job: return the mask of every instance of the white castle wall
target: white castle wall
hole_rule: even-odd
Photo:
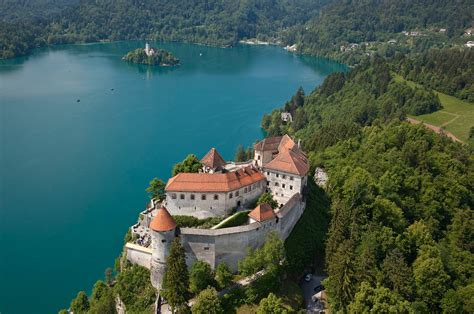
[[[279,235],[282,240],[286,239],[301,216],[304,210],[305,205],[302,201],[300,194],[295,194],[277,213],[277,218],[262,223],[256,222],[248,225],[221,229],[214,230],[208,229],[184,228],[180,228],[180,236],[182,244],[186,252],[186,256],[188,267],[197,260],[204,260],[214,268],[221,262],[226,262],[232,271],[237,271],[238,261],[244,258],[246,255],[248,247],[257,248],[264,244],[268,232],[275,230]]]
[[[150,269],[151,263],[152,253],[152,249],[144,247],[131,243],[126,243],[125,247],[126,255],[127,260],[134,264],[137,264],[147,268]]]
[[[268,169],[264,167],[263,172],[267,179],[267,188],[273,195],[275,200],[280,204],[284,204],[296,193],[303,193],[303,187],[306,186],[307,180],[307,176],[302,177],[297,175],[274,170],[272,169]]]

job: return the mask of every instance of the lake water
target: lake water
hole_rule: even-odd
[[[175,43],[156,43],[152,45],[169,50],[182,61],[182,65],[174,68],[160,68],[127,64],[120,57],[130,50],[143,46],[144,42],[120,42],[116,43],[65,46],[37,50],[32,56],[0,62],[0,313],[54,313],[66,307],[79,290],[89,291],[96,280],[102,278],[106,267],[112,266],[122,247],[124,234],[147,203],[146,188],[150,179],[156,176],[168,180],[172,165],[192,152],[201,157],[213,146],[227,159],[231,159],[238,144],[249,145],[264,135],[259,127],[262,114],[283,105],[301,85],[308,93],[331,72],[345,70],[344,66],[327,60],[293,55],[278,47],[266,46],[240,46],[230,49]]]

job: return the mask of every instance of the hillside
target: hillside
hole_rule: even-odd
[[[472,1],[412,0],[391,1],[373,0],[350,0],[348,1],[333,1],[322,9],[321,13],[299,28],[289,30],[284,38],[285,42],[289,44],[297,43],[299,51],[310,54],[321,55],[338,59],[346,63],[354,64],[359,62],[368,55],[377,54],[390,57],[397,53],[420,52],[437,46],[441,47],[458,43],[465,43],[461,36],[466,28],[472,26],[473,20],[474,5]],[[402,31],[417,32],[415,36],[406,36]],[[392,43],[388,43],[389,40],[396,40]],[[439,30],[445,28],[445,33]]]
[[[308,244],[299,247],[293,239],[304,239],[309,233],[319,234],[326,214],[312,210],[305,213],[305,219],[299,222],[288,242],[293,244],[287,251],[291,272],[303,271],[304,266],[321,264],[321,257],[324,253],[328,278],[325,282],[331,311],[363,312],[372,310],[394,312],[442,312],[453,313],[472,312],[474,303],[472,297],[474,289],[472,282],[474,259],[473,243],[474,165],[471,150],[465,145],[459,144],[420,125],[412,125],[402,121],[406,115],[425,111],[424,117],[436,114],[442,102],[449,109],[445,97],[456,98],[431,91],[420,85],[405,81],[390,72],[390,62],[377,58],[369,62],[365,62],[347,74],[336,73],[328,77],[321,86],[305,97],[300,89],[282,110],[293,112],[293,122],[286,124],[280,121],[280,109],[263,118],[262,125],[271,135],[287,133],[302,139],[304,149],[308,151],[312,167],[324,167],[330,177],[326,190],[331,203],[329,211],[330,220],[324,249],[315,241],[308,240]],[[328,206],[322,201],[320,210]]]
[[[195,1],[183,0],[173,1],[159,0],[142,2],[131,0],[104,0],[100,1],[84,0],[75,5],[69,5],[57,15],[52,16],[46,21],[40,21],[26,17],[18,21],[11,22],[9,18],[3,17],[3,27],[10,31],[0,31],[0,59],[28,53],[31,48],[42,45],[110,40],[145,39],[193,42],[221,46],[230,46],[237,43],[240,39],[251,38],[274,41],[278,39],[278,31],[308,21],[326,1],[292,0],[232,1],[203,0]],[[10,15],[17,11],[21,11],[25,8],[17,4],[15,10],[9,9]]]

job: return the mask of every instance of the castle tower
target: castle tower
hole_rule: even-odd
[[[148,57],[150,54],[150,46],[148,42],[146,42],[145,48],[145,52]]]
[[[175,237],[176,223],[165,207],[161,207],[150,224],[152,254],[151,265],[151,280],[152,284],[157,290],[161,289],[165,271],[166,269],[166,259],[169,253],[171,243]]]

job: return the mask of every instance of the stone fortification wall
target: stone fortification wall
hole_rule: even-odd
[[[125,248],[126,256],[127,260],[134,264],[137,264],[147,268],[150,269],[151,265],[152,251],[150,248],[148,248],[131,243],[126,243]]]
[[[300,194],[295,194],[277,213],[277,218],[261,222],[256,222],[248,225],[214,230],[206,229],[184,228],[180,228],[180,235],[181,241],[186,252],[186,256],[188,267],[196,260],[204,260],[214,268],[221,262],[226,262],[232,271],[237,271],[238,261],[245,257],[247,252],[248,247],[256,248],[262,246],[268,233],[273,230],[277,232],[283,240],[288,237],[296,223],[302,215],[305,205]]]

